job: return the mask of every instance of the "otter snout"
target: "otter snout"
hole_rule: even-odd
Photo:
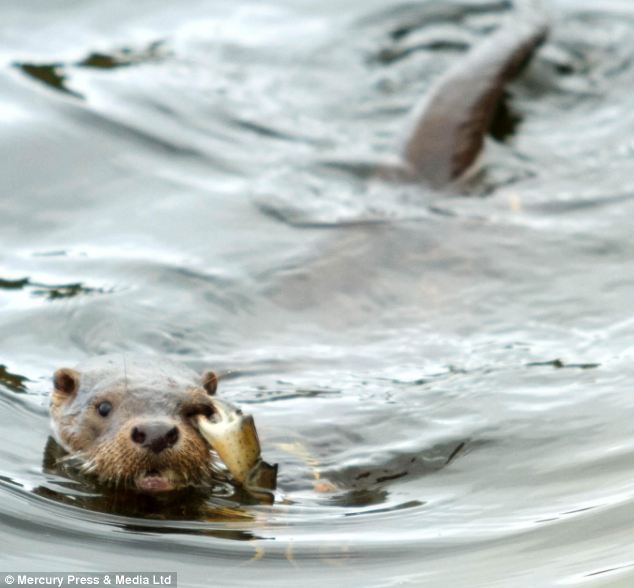
[[[138,422],[132,427],[130,437],[133,443],[141,447],[154,453],[158,454],[165,450],[174,446],[178,441],[180,437],[180,432],[178,427],[173,422],[159,421],[145,421]]]

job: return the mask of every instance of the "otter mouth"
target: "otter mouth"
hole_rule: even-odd
[[[177,488],[177,484],[175,482],[173,473],[170,471],[160,471],[156,469],[152,469],[144,472],[138,475],[135,480],[135,484],[138,489],[144,492],[164,492],[173,490]]]

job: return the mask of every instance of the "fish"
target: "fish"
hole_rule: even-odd
[[[227,402],[214,397],[213,402],[215,410],[211,416],[198,415],[196,422],[200,433],[226,466],[234,481],[252,495],[257,496],[270,496],[276,487],[278,465],[265,462],[261,456],[261,447],[254,420],[251,415],[245,414],[238,408]]]

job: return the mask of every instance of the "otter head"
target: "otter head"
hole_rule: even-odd
[[[214,471],[210,447],[196,429],[195,416],[202,415],[211,416],[214,412],[212,397],[216,392],[217,378],[213,372],[205,372],[201,378],[186,368],[170,362],[117,356],[102,356],[74,369],[62,368],[55,372],[50,409],[55,437],[64,449],[81,460],[81,470],[96,477],[101,483],[147,491],[163,491],[211,483]]]

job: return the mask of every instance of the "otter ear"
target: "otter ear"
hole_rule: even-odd
[[[79,388],[80,376],[78,372],[69,368],[61,368],[56,370],[53,377],[54,389],[54,393],[57,392],[64,396],[70,396],[75,394]]]
[[[213,371],[209,370],[203,373],[202,378],[202,383],[203,387],[209,395],[214,395],[217,389],[218,381],[216,374]]]

